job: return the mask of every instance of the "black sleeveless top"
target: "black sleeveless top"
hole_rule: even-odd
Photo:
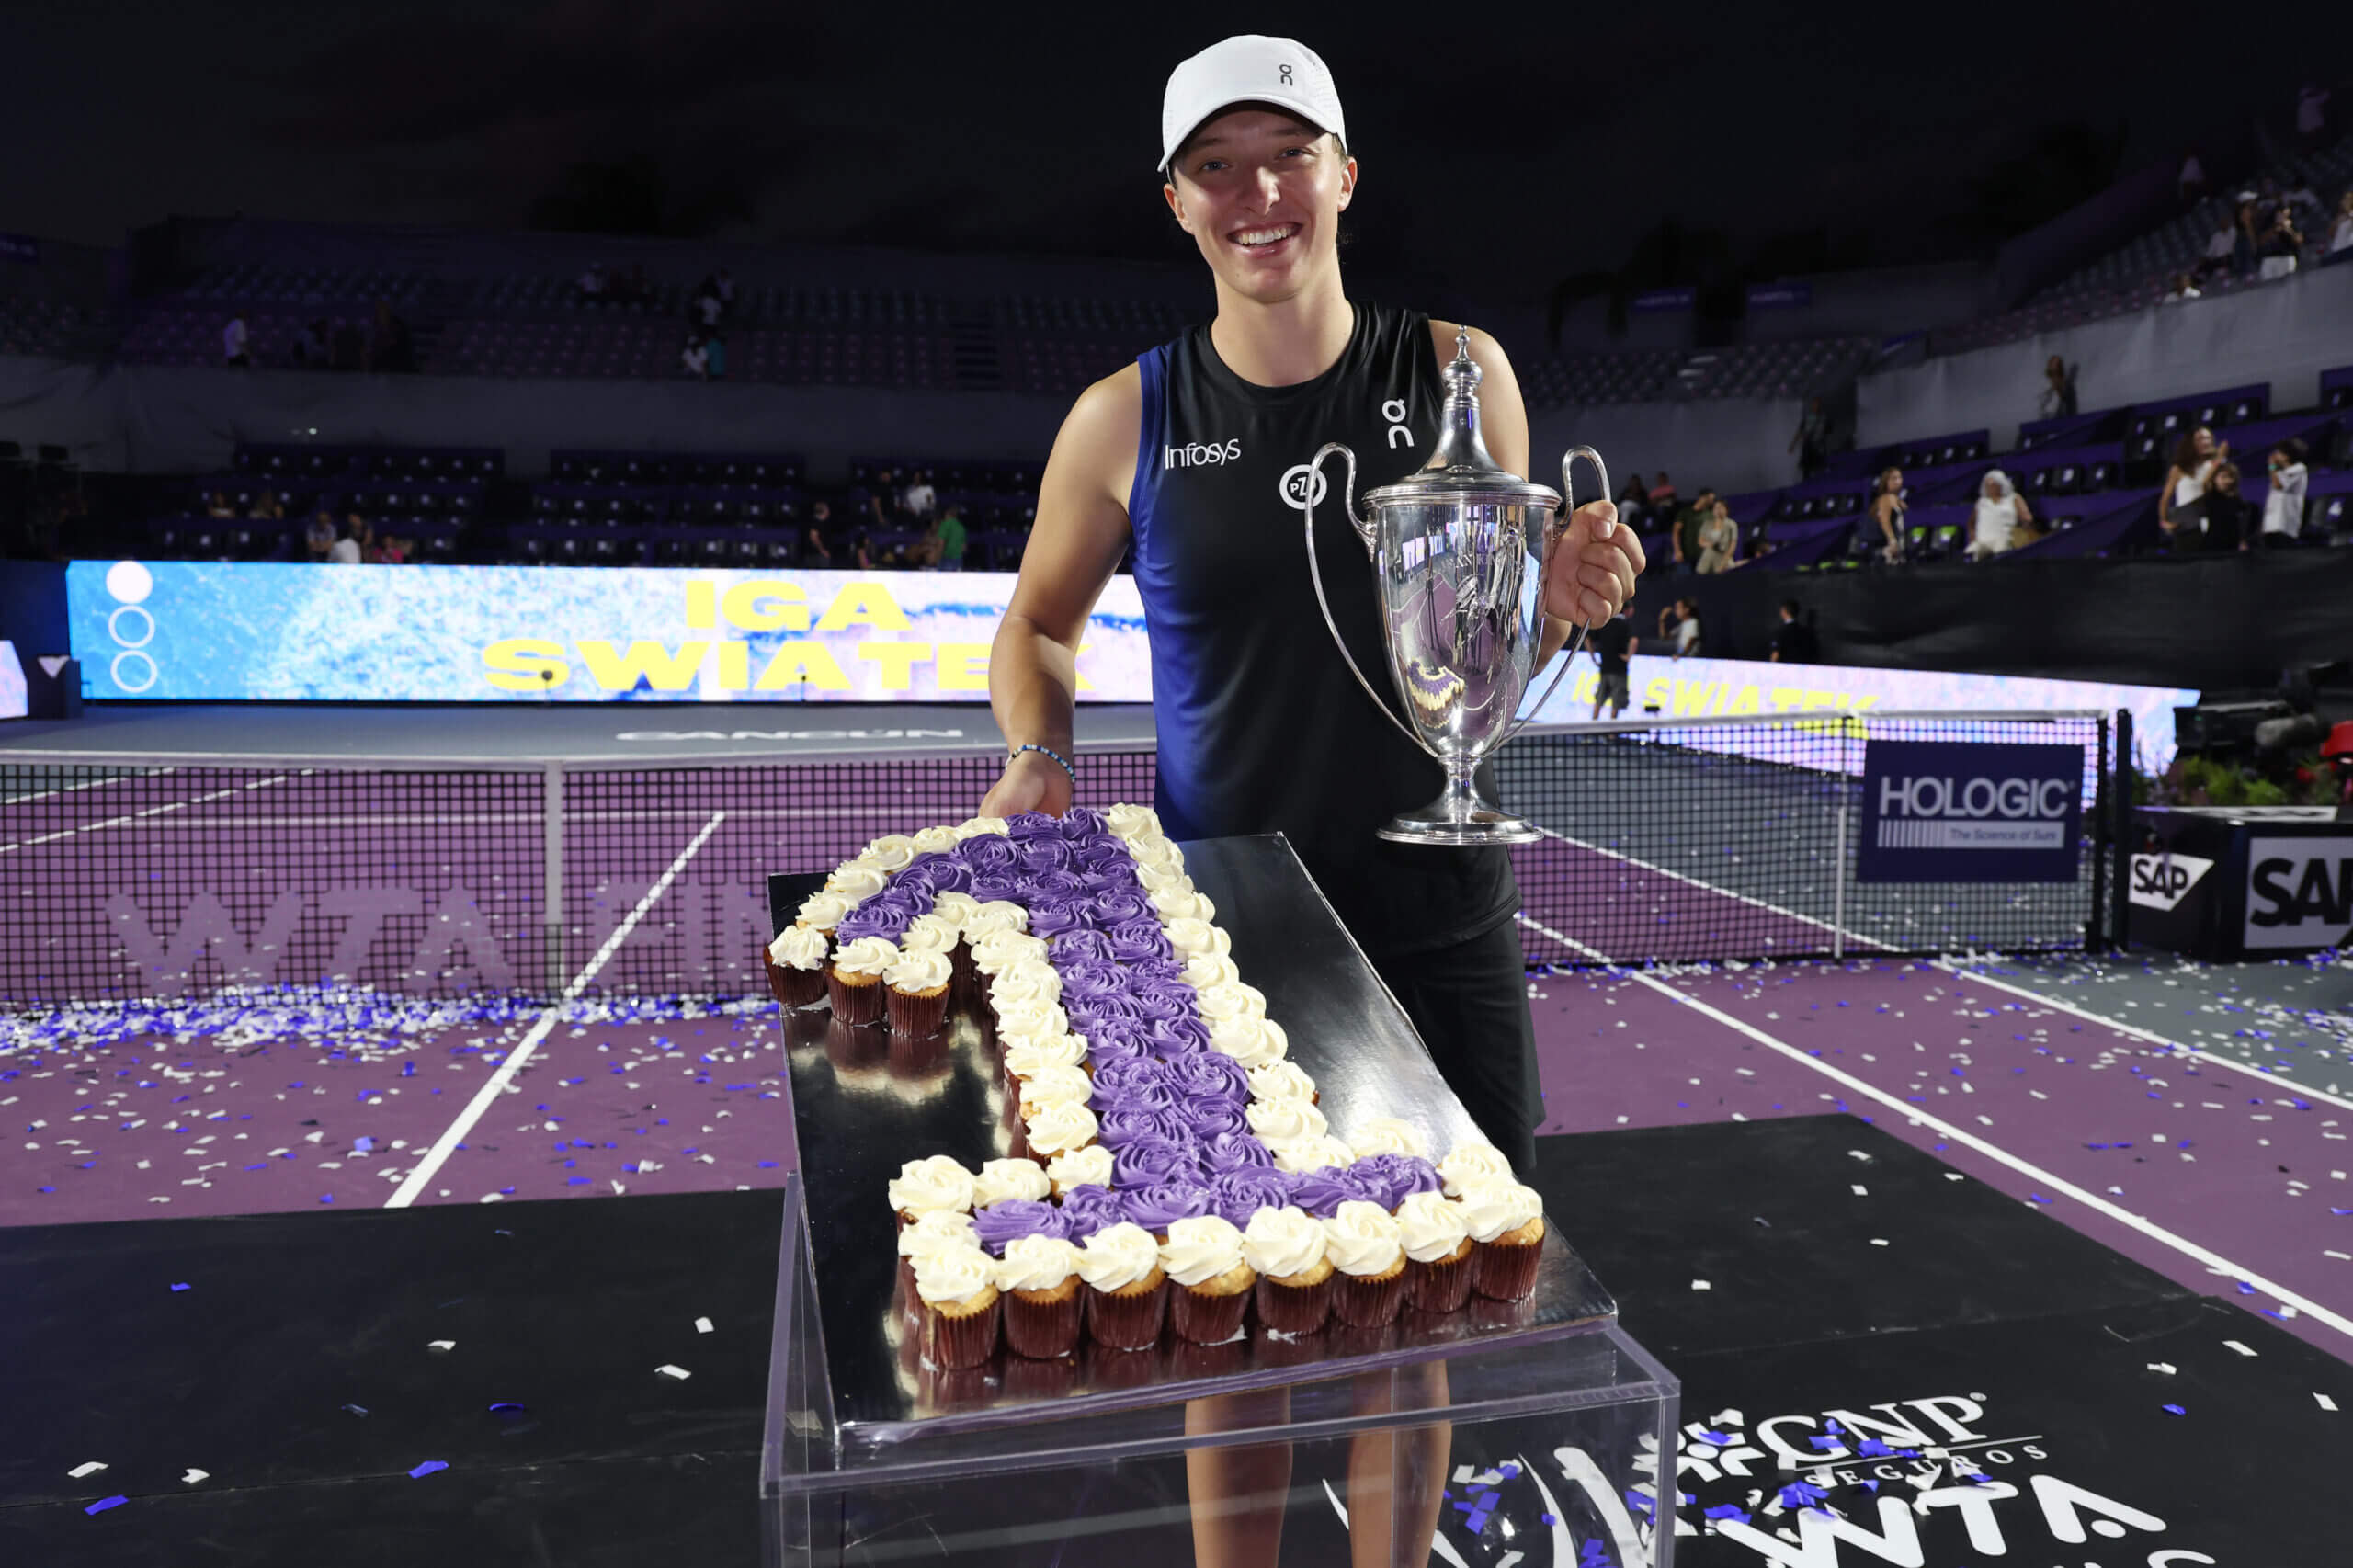
[[[1403,956],[1477,937],[1510,916],[1520,903],[1506,850],[1391,844],[1373,835],[1385,819],[1434,800],[1445,781],[1440,766],[1383,718],[1347,669],[1320,613],[1309,572],[1302,510],[1309,460],[1326,441],[1345,442],[1358,455],[1358,495],[1425,465],[1438,433],[1441,384],[1426,314],[1356,301],[1353,334],[1338,362],[1311,381],[1268,388],[1244,381],[1216,355],[1207,324],[1142,356],[1142,409],[1137,472],[1129,505],[1137,582],[1149,630],[1158,756],[1156,808],[1173,839],[1282,831],[1362,947],[1374,957]],[[1347,648],[1392,712],[1396,699],[1381,642],[1373,569],[1342,507],[1346,464],[1336,454],[1327,460],[1313,511],[1324,583]]]

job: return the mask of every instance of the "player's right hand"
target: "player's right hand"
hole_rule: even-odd
[[[1040,752],[1023,752],[1008,761],[999,780],[985,796],[980,807],[980,815],[1001,818],[1033,811],[1059,816],[1068,810],[1073,801],[1072,780],[1061,765]]]

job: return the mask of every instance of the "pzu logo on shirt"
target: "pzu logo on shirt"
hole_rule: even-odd
[[[1217,465],[1238,460],[1242,454],[1238,437],[1221,442],[1191,442],[1182,446],[1169,446],[1165,449],[1164,465],[1171,469]]]

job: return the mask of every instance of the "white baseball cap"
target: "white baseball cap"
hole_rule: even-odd
[[[1163,153],[1159,167],[1164,172],[1184,141],[1217,112],[1240,102],[1265,102],[1293,110],[1316,126],[1337,136],[1345,149],[1347,142],[1342,109],[1329,69],[1318,54],[1295,40],[1257,35],[1237,35],[1222,40],[1180,63],[1169,76],[1165,94],[1162,119]]]

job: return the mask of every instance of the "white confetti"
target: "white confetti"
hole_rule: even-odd
[[[2338,1406],[2330,1395],[2323,1392],[2315,1392],[2313,1396],[2323,1410],[2330,1412],[2335,1412],[2338,1410]]]
[[[1885,1247],[1892,1244],[1888,1240],[1881,1238],[1870,1238],[1870,1244],[1876,1246]]]
[[[1949,1180],[1957,1181],[1965,1179],[1964,1174],[1956,1172],[1947,1172],[1944,1176]]]
[[[446,1353],[454,1348],[456,1341],[444,1339],[429,1342],[427,1347],[429,1351],[436,1353]]]
[[[2161,1362],[2147,1363],[2148,1369],[2166,1375],[2174,1375],[2177,1369],[2172,1364]]]
[[[1712,1289],[1710,1281],[1703,1279],[1694,1279],[1691,1283],[1691,1290],[1707,1290]]]
[[[665,1364],[655,1369],[657,1374],[681,1381],[688,1379],[691,1374],[685,1369],[670,1364]]]
[[[1855,1196],[1865,1196],[1868,1192],[1867,1187],[1860,1184],[1852,1184],[1850,1189]]]
[[[2224,1340],[2224,1345],[2244,1357],[2254,1358],[2258,1354],[2244,1343],[2234,1340]]]
[[[87,1461],[68,1471],[69,1476],[78,1480],[108,1468],[108,1464],[102,1461]]]
[[[714,1324],[709,1317],[705,1316],[695,1319],[695,1326],[698,1333],[706,1334],[714,1332]]]
[[[182,1480],[184,1484],[194,1484],[209,1479],[209,1472],[200,1469],[190,1468],[184,1473]]]

